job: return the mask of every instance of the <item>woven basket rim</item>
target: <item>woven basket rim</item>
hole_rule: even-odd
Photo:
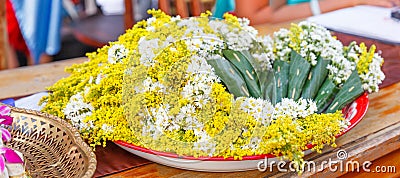
[[[79,131],[68,122],[56,116],[46,113],[34,110],[21,108],[16,107],[0,103],[0,107],[2,105],[8,106],[11,110],[11,113],[18,113],[32,115],[39,117],[40,117],[51,120],[51,121],[60,123],[62,125],[72,133],[71,138],[74,142],[83,152],[88,158],[88,166],[87,170],[84,174],[83,177],[87,177],[89,178],[93,176],[96,169],[97,163],[96,156],[92,149],[89,146],[82,138],[80,135]]]

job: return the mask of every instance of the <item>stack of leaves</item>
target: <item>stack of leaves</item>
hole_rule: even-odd
[[[267,62],[272,64],[272,68],[262,67],[253,52],[249,51],[244,51],[222,50],[222,58],[215,60],[208,60],[209,64],[215,68],[216,72],[231,93],[238,97],[243,96],[248,97],[261,98],[269,101],[274,104],[281,102],[283,98],[287,98],[297,100],[301,98],[306,99],[311,99],[317,103],[318,113],[334,113],[353,101],[366,91],[369,92],[375,92],[379,90],[378,86],[385,77],[381,69],[383,63],[383,59],[379,54],[374,52],[376,48],[373,44],[369,51],[363,42],[359,46],[354,42],[345,47],[323,27],[307,22],[302,22],[297,25],[293,24],[289,30],[285,29],[275,32],[273,38],[266,38],[272,46],[264,48],[264,52],[273,50],[274,58],[265,59],[264,63]]]

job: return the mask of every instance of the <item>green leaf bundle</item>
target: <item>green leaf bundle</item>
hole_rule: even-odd
[[[316,103],[318,110],[318,111],[316,112],[321,113],[328,107],[330,103],[334,98],[339,89],[330,78],[326,78],[326,79],[322,85],[321,88],[319,88],[318,92],[314,100]]]
[[[228,50],[222,50],[223,54],[225,58],[231,62],[238,70],[242,75],[249,91],[250,95],[256,98],[260,98],[262,96],[259,84],[258,77],[253,67],[245,55],[238,51]]]
[[[326,111],[326,113],[333,113],[342,108],[353,101],[364,93],[364,91],[362,87],[362,83],[357,71],[358,70],[354,70],[350,76],[343,85],[343,86],[340,90],[335,97],[333,101],[329,106]]]
[[[234,65],[233,65],[227,60],[221,56],[221,58],[217,59],[211,59],[207,60],[207,63],[213,67],[216,74],[218,75],[229,91],[231,93],[235,96],[238,97],[242,96],[249,97],[250,95],[245,82],[240,73],[236,68]]]
[[[287,90],[289,79],[289,63],[286,61],[279,60],[275,60],[274,65],[273,63],[273,68],[275,75],[275,86],[276,96],[274,100],[272,100],[273,105],[274,104],[278,103],[284,98],[287,96]]]
[[[327,76],[328,72],[327,66],[330,64],[330,60],[327,60],[321,57],[318,57],[317,62],[317,64],[313,67],[312,67],[310,72],[307,78],[306,82],[302,91],[301,97],[304,99],[314,99],[317,94],[318,90],[324,82]]]
[[[292,50],[291,55],[290,62],[289,75],[288,92],[287,97],[291,99],[297,100],[300,96],[310,70],[311,66],[312,65],[299,54],[296,52]]]

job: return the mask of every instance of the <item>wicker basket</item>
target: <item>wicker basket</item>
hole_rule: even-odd
[[[26,168],[31,177],[61,177],[65,178],[70,177],[92,177],[96,168],[96,158],[90,147],[82,140],[78,131],[65,121],[54,116],[35,111],[11,107],[11,116],[14,117],[12,126],[8,127],[11,133],[13,138],[11,142],[7,143],[7,146],[19,151],[24,154],[24,158],[26,163]]]

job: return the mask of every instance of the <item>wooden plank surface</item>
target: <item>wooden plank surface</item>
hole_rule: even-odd
[[[60,79],[69,75],[64,72],[64,68],[71,65],[75,63],[81,63],[88,59],[86,58],[75,58],[77,59],[72,59],[44,64],[35,66],[31,66],[21,67],[16,69],[0,71],[0,99],[24,96],[43,91],[46,91],[46,87],[50,86]]]

